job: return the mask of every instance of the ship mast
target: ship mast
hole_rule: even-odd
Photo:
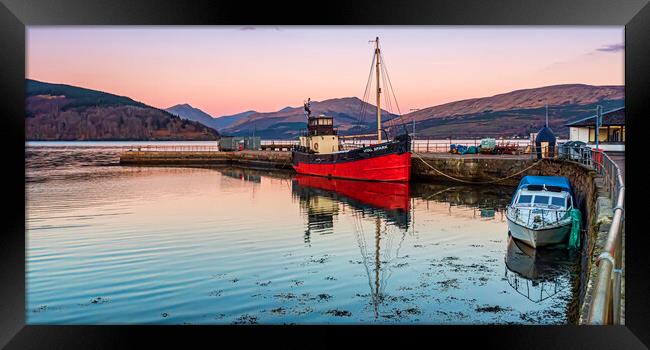
[[[381,143],[381,115],[380,96],[381,92],[380,79],[380,58],[379,39],[380,38],[376,37],[375,44],[376,65],[377,93],[377,137],[378,143]]]

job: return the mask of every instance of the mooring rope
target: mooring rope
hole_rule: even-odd
[[[426,165],[430,168],[442,175],[452,180],[464,183],[475,184],[489,184],[499,182],[510,178],[520,174],[536,166],[542,162],[535,162],[530,166],[520,171],[503,178],[498,179],[489,181],[471,181],[459,179],[444,173],[441,171],[435,168],[428,163],[416,152],[411,152]]]
[[[284,169],[285,165],[291,161],[291,157],[286,160],[285,161],[280,167],[280,169]]]

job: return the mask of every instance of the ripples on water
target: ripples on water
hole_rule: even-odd
[[[503,209],[515,189],[507,187],[474,187],[439,184],[384,184],[355,182],[237,169],[126,167],[117,165],[120,148],[38,148],[27,148],[27,322],[31,324],[134,324],[151,323],[230,324],[415,323],[438,324],[508,323],[567,323],[577,268],[574,257],[559,249],[536,252],[509,240]]]

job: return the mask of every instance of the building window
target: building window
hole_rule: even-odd
[[[622,126],[622,141],[625,142],[625,126]]]
[[[599,128],[599,142],[607,142],[608,138],[608,128],[605,126]],[[595,143],[595,127],[590,127],[589,130],[589,142],[591,143]]]
[[[623,127],[621,126],[610,126],[608,129],[608,141],[611,142],[623,142]]]

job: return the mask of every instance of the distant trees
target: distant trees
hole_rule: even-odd
[[[189,120],[184,120],[165,111],[138,103],[127,98],[108,94],[97,96],[103,93],[90,90],[74,92],[75,87],[45,88],[51,84],[42,84],[39,89],[30,89],[27,96],[25,117],[26,129],[27,140],[202,140],[218,140],[218,133],[212,129],[208,129],[202,124]],[[125,101],[129,103],[119,104]]]

